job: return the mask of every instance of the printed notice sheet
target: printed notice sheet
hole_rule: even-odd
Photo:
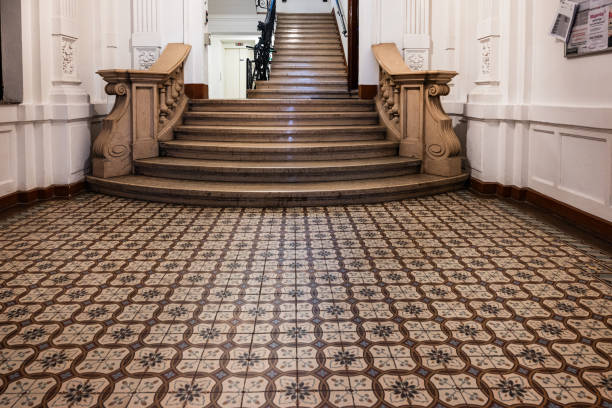
[[[570,30],[569,39],[566,46],[566,56],[576,56],[609,50],[612,50],[612,0],[579,0],[577,3],[577,13]]]

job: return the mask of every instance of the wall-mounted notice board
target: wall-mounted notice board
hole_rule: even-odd
[[[599,53],[612,51],[612,0],[577,0],[579,7],[571,32],[569,40],[566,44],[565,49],[565,56],[569,58]]]

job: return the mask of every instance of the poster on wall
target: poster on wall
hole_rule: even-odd
[[[612,0],[579,0],[577,14],[569,34],[569,39],[566,43],[565,52],[566,57],[575,57],[597,53],[612,51]]]

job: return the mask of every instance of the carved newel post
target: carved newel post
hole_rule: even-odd
[[[114,108],[103,121],[102,130],[93,143],[92,154],[92,171],[94,177],[109,178],[132,174],[134,160],[159,156],[159,141],[172,140],[174,127],[181,124],[183,114],[188,104],[188,99],[184,91],[184,64],[191,48],[184,44],[169,44],[157,62],[147,70],[105,70],[97,72],[108,82],[105,88],[107,94],[116,96]]]
[[[457,176],[462,173],[461,144],[453,129],[452,121],[444,111],[440,100],[441,96],[448,95],[450,91],[448,84],[458,73],[450,71],[413,71],[406,66],[395,44],[374,44],[373,50],[380,67],[380,85],[377,104],[381,118],[388,128],[389,137],[400,142],[400,156],[422,160],[422,172],[429,174],[448,177]]]

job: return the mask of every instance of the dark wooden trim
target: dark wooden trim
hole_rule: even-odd
[[[191,99],[209,99],[209,93],[207,84],[185,84],[185,94]]]
[[[69,185],[56,185],[45,188],[39,188],[27,191],[23,191],[15,192],[0,198],[0,211],[3,211],[17,205],[30,205],[38,201],[51,199],[54,198],[70,198],[82,191],[85,187],[85,180]]]
[[[362,99],[374,99],[378,93],[378,89],[377,85],[359,85],[359,98]]]
[[[359,0],[348,0],[348,14],[347,18],[348,22],[348,60],[348,74],[349,90],[354,90],[358,89],[359,83]]]
[[[515,186],[506,186],[499,183],[491,182],[483,182],[472,177],[469,182],[469,188],[478,193],[486,195],[494,195],[505,198],[511,198],[517,201],[524,201],[532,204],[542,209],[555,214],[561,217],[575,226],[594,234],[605,241],[609,241],[612,236],[612,222],[606,220],[555,199],[529,188],[522,188]]]

